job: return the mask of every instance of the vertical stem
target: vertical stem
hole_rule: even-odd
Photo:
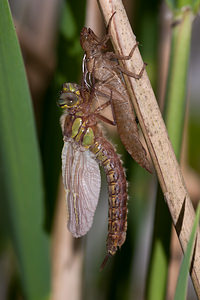
[[[157,190],[157,194],[155,212],[154,223],[153,236],[151,248],[150,253],[150,259],[148,268],[148,272],[146,284],[145,299],[148,300],[154,299],[156,300],[165,299],[167,279],[169,259],[170,249],[171,225],[171,220],[169,212],[166,205],[164,201],[162,192],[159,185]]]
[[[184,121],[185,109],[185,102],[186,98],[188,65],[190,48],[191,33],[192,23],[192,15],[191,11],[187,10],[183,14],[178,24],[174,26],[172,34],[172,46],[170,64],[170,70],[168,80],[168,84],[167,101],[165,114],[166,124],[171,141],[176,155],[179,159],[181,149],[182,137]]]
[[[170,62],[170,68],[168,78],[167,95],[165,111],[166,126],[167,126],[169,136],[173,146],[177,159],[179,159],[181,150],[182,138],[184,125],[185,105],[188,67],[189,54],[191,34],[191,27],[192,23],[191,12],[187,10],[183,13],[182,18],[178,20],[176,24],[173,28],[172,35],[171,53]],[[171,230],[171,219],[163,200],[163,197],[158,188],[157,197],[156,212],[155,214],[153,239],[151,253],[151,258],[149,268],[148,280],[146,293],[147,299],[165,299],[169,258]],[[159,278],[159,287],[155,288],[158,281],[157,278]]]

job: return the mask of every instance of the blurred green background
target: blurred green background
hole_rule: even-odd
[[[62,136],[59,119],[61,113],[56,103],[63,82],[76,82],[80,84],[83,52],[79,42],[80,29],[85,25],[90,26],[99,35],[103,35],[105,31],[103,21],[95,1],[68,1],[10,0],[9,2],[15,27],[13,27],[6,0],[0,3],[0,15],[4,15],[0,22],[0,49],[1,119],[0,186],[1,190],[0,213],[1,234],[0,243],[0,299],[48,299],[52,291],[51,284],[56,275],[51,272],[51,261],[56,262],[55,254],[50,255],[52,236],[54,232],[56,211],[59,199],[61,167]],[[138,299],[173,299],[174,291],[181,259],[180,247],[175,234],[171,232],[171,224],[167,207],[161,208],[156,200],[157,179],[135,164],[122,146],[115,131],[107,127],[107,136],[116,146],[122,157],[129,184],[128,221],[127,241],[111,260],[103,271],[99,273],[99,268],[106,252],[107,216],[107,186],[105,176],[102,172],[102,189],[92,229],[81,242],[81,250],[83,254],[83,266],[78,273],[81,278],[81,285],[76,285],[76,279],[72,288],[80,290],[79,295],[63,294],[61,284],[60,294],[52,293],[52,299]],[[169,58],[172,15],[164,1],[130,1],[126,0],[124,4],[137,39],[143,60],[148,63],[147,71],[162,111],[164,111],[165,90]],[[193,23],[190,54],[186,96],[186,110],[183,134],[182,150],[179,156],[185,180],[195,207],[200,197],[200,138],[199,80],[200,76],[200,42],[199,37],[200,21],[197,17]],[[151,267],[153,263],[148,261],[154,256],[154,238],[161,233],[162,237],[160,244],[163,249],[165,264],[162,259],[158,262],[160,267],[156,274],[156,284],[152,289],[161,291],[158,297],[149,295],[148,288],[151,278]],[[167,221],[157,223],[153,216],[161,213],[158,209],[162,209]],[[187,299],[197,299],[190,281]],[[22,62],[17,42],[15,38],[15,28],[23,57]],[[28,79],[28,86],[24,76],[23,61]],[[63,252],[68,252],[69,244],[64,244]],[[69,279],[63,274],[63,284]],[[67,236],[66,222],[62,224]],[[54,249],[57,246],[54,238]]]

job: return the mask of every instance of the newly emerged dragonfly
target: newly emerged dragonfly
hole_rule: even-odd
[[[141,142],[140,142],[138,129],[132,103],[129,97],[123,77],[123,73],[136,79],[140,79],[144,70],[145,64],[139,74],[135,74],[127,70],[118,64],[118,60],[125,60],[130,59],[138,45],[137,42],[128,56],[124,56],[118,55],[113,52],[108,52],[106,44],[111,35],[107,34],[100,40],[90,28],[83,27],[80,36],[80,43],[85,53],[83,61],[83,72],[85,80],[85,83],[89,88],[94,85],[91,79],[91,77],[95,79],[95,86],[96,94],[100,92],[109,96],[112,90],[112,97],[111,102],[114,120],[115,120],[120,138],[126,149],[136,162],[150,172],[151,172],[150,164],[147,158],[146,152]],[[108,24],[108,31],[112,19],[115,13],[111,17]]]
[[[110,100],[96,108],[93,107],[96,103],[95,94],[95,90],[88,91],[85,87],[70,83],[64,83],[58,103],[64,112],[61,118],[61,125],[63,134],[64,144],[62,155],[62,170],[63,180],[66,192],[66,197],[68,212],[68,228],[74,237],[80,237],[86,234],[92,225],[94,215],[99,197],[100,185],[100,179],[99,164],[103,167],[107,177],[109,196],[109,214],[108,218],[107,255],[105,260],[103,266],[110,255],[114,255],[118,247],[121,247],[126,238],[127,222],[127,186],[125,173],[120,159],[111,143],[107,141],[98,125],[99,119],[112,124],[114,123],[99,113],[110,104]]]

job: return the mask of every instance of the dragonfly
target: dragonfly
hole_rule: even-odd
[[[58,104],[63,111],[61,118],[61,125],[63,136],[64,144],[62,152],[62,171],[63,181],[66,192],[66,199],[68,215],[68,228],[74,237],[80,237],[86,234],[92,226],[94,215],[99,197],[101,183],[99,165],[102,166],[105,172],[108,184],[109,201],[108,224],[108,233],[106,245],[107,247],[107,254],[102,264],[101,269],[104,267],[109,257],[114,255],[118,248],[122,246],[126,239],[127,221],[127,185],[125,172],[120,158],[112,144],[105,138],[99,125],[100,120],[101,121],[114,125],[113,121],[106,118],[101,113],[106,107],[110,105],[110,99],[97,107],[96,106],[95,89],[89,90],[85,86],[72,83],[64,83],[59,97]],[[112,92],[110,97],[112,99]]]
[[[120,138],[126,149],[135,161],[141,166],[151,173],[151,167],[145,149],[140,141],[138,128],[132,103],[128,94],[124,80],[123,73],[136,79],[140,79],[142,77],[145,67],[145,63],[139,74],[136,74],[127,70],[119,65],[119,60],[127,60],[131,58],[139,43],[135,44],[128,56],[123,56],[107,51],[107,43],[110,38],[110,34],[108,33],[112,19],[115,13],[110,18],[107,28],[107,34],[101,39],[96,36],[92,29],[83,27],[80,34],[80,43],[85,53],[83,60],[83,70],[85,85],[90,89],[94,84],[95,79],[95,85],[96,93],[103,93],[109,97],[112,90],[112,99],[111,103],[114,120],[116,122],[117,128]]]

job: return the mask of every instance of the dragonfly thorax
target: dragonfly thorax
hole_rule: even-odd
[[[63,125],[62,125],[65,138],[66,141],[69,140],[73,139],[75,143],[87,149],[92,145],[94,144],[95,136],[97,129],[94,123],[89,120],[89,119],[79,115],[80,116],[74,115],[67,115],[69,116],[65,116],[63,120],[61,118],[61,123],[64,121]]]

